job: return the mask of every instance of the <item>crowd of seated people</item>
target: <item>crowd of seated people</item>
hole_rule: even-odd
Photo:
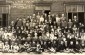
[[[67,18],[63,15],[65,14],[61,14],[61,17],[60,17],[56,14],[57,15],[51,14],[48,15],[46,14],[45,13],[41,15],[38,13],[39,14],[34,14],[31,16],[26,17],[28,18],[17,18],[16,21],[12,21],[8,27],[3,27],[5,28],[1,27],[0,30],[0,52],[8,52],[12,53],[23,52],[29,52],[27,53],[33,52],[37,53],[48,52],[54,52],[52,53],[61,52],[70,52],[74,53],[76,52],[80,53],[85,51],[85,25],[83,23],[79,23],[77,18],[75,15],[73,19],[68,19],[67,21]]]

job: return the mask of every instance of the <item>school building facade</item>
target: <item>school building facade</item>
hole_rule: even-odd
[[[41,13],[44,9],[44,12],[48,14],[50,12],[53,14],[59,14],[64,13],[66,15],[67,19],[73,19],[74,16],[78,16],[77,17],[79,21],[84,23],[85,21],[85,0],[0,0],[0,26],[4,26],[2,25],[7,26],[8,26],[12,20],[16,20],[16,18],[25,18],[29,15],[33,15],[31,14],[39,12]]]

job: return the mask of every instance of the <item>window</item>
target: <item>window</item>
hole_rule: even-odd
[[[81,5],[69,5],[69,3],[66,7],[67,18],[70,19],[72,19],[73,21],[74,17],[75,16],[76,16],[78,20],[78,22],[80,22],[84,24],[85,21],[84,20],[85,16],[84,18],[85,13],[84,10],[84,5],[83,4]]]
[[[70,12],[71,10],[71,6],[69,5],[67,6],[66,7],[66,12]]]
[[[71,12],[77,12],[77,5],[71,5]]]
[[[6,27],[8,24],[8,20],[9,8],[8,6],[2,6],[4,5],[0,6],[0,26]]]
[[[67,5],[66,8],[66,12],[84,12],[84,5]]]
[[[84,5],[77,5],[77,12],[84,12]]]

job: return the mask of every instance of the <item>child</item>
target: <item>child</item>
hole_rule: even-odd
[[[19,51],[19,47],[17,43],[15,43],[13,47],[13,52],[16,53]]]
[[[30,44],[29,46],[28,42],[25,42],[23,46],[25,52],[30,52]]]
[[[39,53],[43,52],[41,50],[41,46],[38,41],[36,47],[36,52]]]
[[[73,41],[70,41],[69,47],[69,51],[73,53],[74,53],[74,46]]]
[[[36,51],[36,42],[34,40],[31,45],[31,51],[34,52]]]
[[[69,19],[68,24],[68,28],[71,29],[73,25],[72,21],[73,20]]]
[[[54,40],[53,40],[52,44],[53,50],[54,48],[53,52],[55,52],[59,49],[57,48],[58,46],[58,42],[57,38]]]
[[[4,46],[3,47],[3,51],[5,52],[9,52],[10,51],[10,47],[8,43],[9,42],[5,42]]]
[[[85,44],[83,43],[81,43],[81,51],[84,52],[85,52]]]
[[[0,52],[4,50],[3,49],[4,44],[1,40],[0,42]]]
[[[81,47],[78,41],[76,41],[75,48],[75,52],[76,52],[80,53],[80,49]]]
[[[53,41],[54,37],[54,32],[52,32],[51,31],[50,36],[51,41]]]
[[[65,48],[65,43],[62,41],[61,40],[59,44],[58,42],[58,50],[61,52],[63,52]]]
[[[13,50],[14,42],[11,42],[10,48],[10,52],[13,53]]]

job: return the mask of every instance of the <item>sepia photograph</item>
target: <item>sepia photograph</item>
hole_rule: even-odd
[[[0,0],[0,55],[85,55],[85,0]]]

